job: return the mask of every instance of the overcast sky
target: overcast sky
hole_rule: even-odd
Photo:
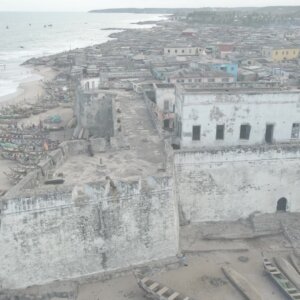
[[[226,7],[249,6],[260,6],[293,5],[300,5],[300,0],[253,0],[249,1],[233,0],[162,0],[0,0],[0,11],[87,11],[93,9],[109,8],[128,7]]]

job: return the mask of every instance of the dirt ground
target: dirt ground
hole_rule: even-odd
[[[246,278],[264,300],[269,299],[276,300],[285,299],[284,295],[263,268],[263,259],[278,257],[286,258],[297,249],[297,245],[283,232],[276,234],[272,233],[259,237],[257,229],[261,218],[266,219],[265,215],[261,215],[250,224],[249,220],[223,223],[201,223],[181,227],[180,234],[180,248],[186,259],[175,258],[171,264],[166,265],[160,261],[160,266],[147,264],[137,269],[140,273],[178,292],[192,300],[241,300],[246,299],[227,278],[221,268],[225,266],[230,267]],[[56,281],[48,285],[31,287],[23,291],[17,291],[19,299],[23,299],[21,295],[32,295],[29,299],[74,300],[143,300],[147,299],[145,292],[139,288],[134,273],[129,271],[125,275],[113,274],[114,278],[102,281],[95,273],[92,278],[87,277],[66,281]],[[293,228],[300,227],[299,214],[275,215],[269,216],[270,220],[280,219]],[[212,238],[216,233],[221,234],[220,227],[224,228],[222,238],[207,239],[208,234]],[[59,298],[56,294],[61,293],[71,295]],[[239,238],[240,233],[244,236],[247,231],[248,238]],[[298,229],[292,231],[293,236],[297,233]],[[250,232],[251,225],[254,229]],[[227,239],[230,235],[233,238]]]
[[[280,256],[285,257],[292,251],[287,248],[287,241],[281,235],[276,237],[254,239],[250,241],[243,241],[244,249],[238,250],[236,243],[241,243],[241,241],[233,241],[231,245],[222,241],[216,242],[219,250],[201,251],[193,250],[193,253],[186,254],[186,261],[187,265],[174,270],[158,272],[153,271],[150,275],[151,278],[193,299],[204,300],[220,300],[224,299],[233,300],[245,299],[240,293],[228,280],[222,272],[221,267],[225,265],[233,268],[250,281],[256,288],[264,300],[267,299],[277,300],[284,299],[284,295],[274,284],[269,277],[264,271],[262,262],[264,257]],[[137,285],[134,274],[100,283],[98,282],[80,285],[77,300],[99,300],[103,299],[118,300],[124,299],[140,300],[145,299],[145,294]],[[227,250],[221,250],[223,244]]]
[[[270,298],[276,300],[283,299],[283,295],[263,271],[261,254],[254,250],[246,253],[205,253],[197,255],[188,255],[187,260],[188,266],[179,268],[180,269],[155,274],[151,277],[157,281],[185,295],[199,300],[204,299],[220,300],[225,299],[237,300],[244,298],[229,282],[221,270],[221,265],[229,265],[239,272],[253,284],[265,299]],[[145,299],[145,294],[137,285],[134,276],[132,275],[101,283],[86,284],[79,287],[78,300],[96,300],[107,299],[114,300],[127,299],[140,300]],[[250,260],[245,263],[239,261],[239,257],[245,257]]]

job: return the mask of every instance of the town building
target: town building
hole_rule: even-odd
[[[270,59],[275,62],[280,62],[290,60],[294,60],[298,58],[299,58],[300,51],[300,47],[298,46],[291,46],[273,47],[265,46],[263,47],[262,48],[262,55]]]
[[[201,70],[185,69],[181,69],[170,73],[165,75],[166,81],[167,83],[176,84],[189,84],[210,83],[230,83],[235,81],[235,77],[234,76],[222,71]]]
[[[155,92],[156,112],[158,118],[162,124],[161,124],[163,128],[167,130],[172,129],[173,129],[174,125],[174,119],[175,113],[174,115],[175,107],[175,86],[172,84],[155,84],[154,87]]]
[[[198,56],[204,53],[205,51],[205,49],[200,47],[186,46],[177,46],[175,47],[170,47],[164,48],[164,55],[169,56]]]
[[[176,116],[176,135],[180,142],[180,148],[196,148],[220,146],[220,147],[245,146],[264,144],[297,142],[299,141],[300,119],[300,112],[299,108],[300,96],[298,91],[280,90],[275,87],[271,88],[266,87],[265,84],[258,84],[253,88],[242,87],[238,85],[232,86],[230,84],[222,88],[214,87],[206,88],[194,86],[181,86],[177,87],[175,108]]]
[[[237,63],[225,62],[216,62],[211,64],[212,69],[225,72],[230,75],[234,76],[235,80],[237,80],[238,76],[238,65]]]

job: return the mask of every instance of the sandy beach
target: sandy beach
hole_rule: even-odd
[[[42,97],[44,93],[43,82],[51,80],[55,77],[57,73],[51,68],[47,67],[35,67],[33,70],[34,75],[33,78],[41,78],[37,80],[31,80],[20,84],[18,90],[14,93],[6,96],[0,97],[0,108],[10,105],[14,105],[19,104],[21,105],[26,104],[32,104],[38,101],[38,99]],[[9,189],[12,185],[5,173],[10,173],[10,168],[16,165],[13,161],[6,160],[0,157],[0,192]],[[28,123],[32,123],[32,121],[38,123],[39,120],[37,116],[32,116],[33,119],[30,118],[25,121]],[[53,112],[57,114],[57,111]]]
[[[32,80],[30,79],[20,84],[18,90],[14,93],[0,97],[0,108],[8,105],[15,104],[27,104],[25,103],[31,104],[35,103],[38,99],[38,98],[42,96],[44,92],[43,87],[43,82],[51,80],[56,76],[57,72],[51,68],[47,67],[32,67],[33,73]],[[39,78],[37,80],[34,78]]]

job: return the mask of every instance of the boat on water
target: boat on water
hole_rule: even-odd
[[[182,294],[155,281],[147,277],[143,277],[143,276],[139,274],[135,274],[139,287],[143,290],[154,299],[159,300],[195,300]]]
[[[296,300],[300,300],[300,291],[275,265],[268,259],[264,259],[263,264],[264,264],[264,268],[266,271],[277,285],[289,299]]]

